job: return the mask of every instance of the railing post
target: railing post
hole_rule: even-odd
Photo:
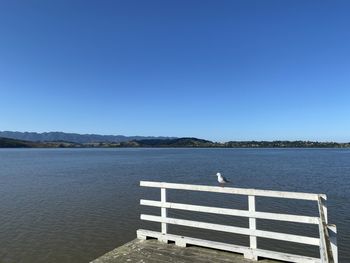
[[[167,209],[165,208],[166,198],[166,188],[161,188],[161,201],[162,205],[161,210],[161,215],[162,219],[166,219],[167,217]],[[167,233],[167,223],[163,222],[161,224],[161,232],[163,236],[164,237],[160,240],[163,242],[167,243],[168,241],[166,237],[165,237]]]
[[[324,263],[336,263],[337,261],[338,256],[336,240],[336,228],[335,226],[333,227],[327,224],[328,219],[327,216],[326,195],[319,195],[318,199],[318,203],[320,218],[319,226],[320,232],[320,252],[321,262]]]
[[[244,257],[252,260],[258,260],[258,258],[255,254],[254,252],[257,247],[257,238],[256,236],[251,234],[250,237],[250,251],[249,255],[247,252],[244,256]],[[248,198],[248,208],[249,212],[255,212],[255,196],[253,195],[249,195]],[[251,231],[255,231],[256,229],[256,218],[254,217],[250,217],[249,220],[249,228]]]
[[[328,213],[326,200],[325,198],[321,196],[320,198],[321,202],[321,204],[323,211],[326,225],[327,223],[328,225]]]
[[[338,263],[338,255],[337,238],[337,229],[336,225],[327,225],[329,236],[330,241],[331,245],[332,255],[333,255],[334,263]]]
[[[322,221],[322,218],[320,218],[319,228],[320,242],[319,250],[320,252],[320,262],[323,263],[329,263],[328,260],[327,255],[328,257],[326,245],[326,241],[325,236],[324,229]]]

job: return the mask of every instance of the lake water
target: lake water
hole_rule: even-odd
[[[0,149],[0,263],[88,262],[114,248],[135,238],[137,228],[159,229],[159,224],[139,221],[139,214],[143,212],[159,214],[159,209],[143,207],[139,207],[139,198],[160,200],[160,189],[140,189],[139,180],[145,180],[210,185],[216,185],[215,173],[219,171],[233,181],[233,186],[237,187],[320,193],[324,193],[328,195],[329,222],[337,225],[340,262],[350,262],[350,150],[344,149]],[[247,209],[247,199],[240,196],[182,191],[169,191],[170,201]],[[257,198],[257,210],[313,215],[317,215],[317,207],[315,202],[262,198]],[[249,240],[245,236],[223,234],[218,232],[169,226],[170,232],[247,245]],[[274,221],[258,220],[256,225],[261,229],[274,230],[279,229],[289,233],[317,236],[318,232],[317,227],[302,224],[278,223]],[[208,215],[172,210],[169,215],[179,218],[191,218],[199,221],[216,222],[220,221],[225,224],[247,227],[248,219],[235,217]],[[277,250],[302,253],[317,256],[317,251],[315,247],[258,238],[258,246],[264,248],[272,247]]]

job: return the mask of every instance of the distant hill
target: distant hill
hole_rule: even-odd
[[[82,144],[73,142],[58,141],[44,142],[36,142],[20,140],[5,138],[0,138],[0,148],[81,148],[94,147],[98,148],[105,147],[215,147],[215,143],[211,142],[211,141],[194,138],[186,138],[166,139],[132,140],[133,141],[114,143],[115,142],[91,143],[86,143]]]
[[[36,142],[20,140],[5,138],[0,137],[0,148],[72,148],[89,147],[89,145],[85,146],[85,145],[72,142],[54,141],[56,142]]]
[[[58,132],[40,133],[1,132],[0,132],[0,148],[86,148],[90,147],[101,148],[143,147],[156,148],[163,148],[167,147],[172,148],[232,148],[350,148],[350,143],[323,142],[307,141],[231,141],[222,143],[214,142],[207,140],[190,137],[179,138],[163,137],[120,136],[96,135],[92,134],[83,135]],[[4,139],[4,135],[9,136],[22,138],[24,139],[16,139],[8,137]]]
[[[158,140],[167,139],[172,139],[175,137],[157,137],[149,136],[151,137],[137,136],[110,135],[85,134],[68,133],[60,132],[46,132],[42,133],[30,132],[22,132],[4,131],[0,131],[0,137],[36,142],[44,142],[61,141],[79,143],[96,143],[105,142],[116,143],[134,140],[155,139],[160,139]]]
[[[122,147],[210,147],[221,146],[222,148],[222,145],[214,143],[211,141],[195,138],[177,138],[175,139],[162,139],[164,140],[157,139],[139,140],[135,140],[127,142],[123,142],[119,145]]]
[[[1,138],[0,136],[0,148],[27,148],[34,147],[29,143],[24,141],[12,139],[6,138]]]

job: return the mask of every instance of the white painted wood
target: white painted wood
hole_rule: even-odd
[[[319,218],[315,217],[295,215],[289,214],[284,214],[264,212],[254,212],[243,210],[232,209],[224,208],[218,208],[214,207],[193,205],[178,203],[167,202],[163,204],[163,203],[159,201],[148,200],[140,199],[140,205],[143,205],[157,207],[161,207],[163,206],[170,209],[174,209],[191,211],[207,213],[212,213],[216,214],[236,216],[243,217],[250,217],[264,219],[293,222],[312,224],[319,224]]]
[[[189,237],[178,236],[178,235],[167,234],[167,239],[173,241],[181,240],[187,244],[205,247],[232,252],[244,254],[250,252],[250,248],[242,246],[234,245],[218,242],[207,240],[198,239]],[[255,249],[254,254],[257,256],[279,260],[282,260],[290,262],[307,263],[320,263],[320,259],[309,257],[290,254],[259,249]],[[139,229],[136,234],[140,235],[159,239],[158,238],[163,235],[159,232],[147,230]]]
[[[146,240],[147,239],[147,235],[146,235],[141,231],[137,231],[137,238],[141,240]]]
[[[141,219],[161,223],[161,234],[162,235],[157,237],[159,241],[167,242],[171,236],[177,245],[184,246],[191,244],[203,246],[205,243],[208,247],[217,248],[214,246],[226,247],[230,251],[242,253],[246,257],[257,260],[258,256],[294,262],[320,262],[329,263],[338,262],[338,256],[336,236],[336,227],[327,225],[328,219],[326,201],[328,196],[321,194],[316,194],[250,189],[208,186],[141,181],[140,186],[161,188],[161,201],[144,200],[140,200],[140,204],[157,207],[161,207],[161,216],[141,215]],[[166,202],[166,189],[171,189],[212,192],[220,193],[244,195],[248,195],[248,210],[242,210],[223,208],[176,203]],[[319,209],[320,217],[315,217],[285,214],[262,212],[257,212],[255,206],[255,196],[273,197],[317,201]],[[212,230],[247,235],[250,237],[250,248],[203,240],[185,238],[178,236],[174,236],[167,233],[167,224],[172,224]],[[167,218],[167,209],[175,209],[200,212],[245,217],[249,217],[249,229],[245,228],[209,223],[187,220],[172,218]],[[289,254],[258,249],[257,246],[257,237],[261,237],[305,244],[319,246],[320,248],[320,259],[311,258]],[[303,223],[319,225],[320,238],[309,237],[261,230],[256,230],[256,218],[263,219]],[[143,231],[139,236],[142,239],[146,238]]]
[[[182,237],[179,237],[175,239],[175,245],[181,247],[186,247],[187,245],[187,244],[186,240]]]
[[[282,191],[262,190],[252,189],[236,188],[224,187],[210,186],[200,185],[182,184],[168,183],[162,182],[140,181],[140,186],[147,187],[151,187],[171,189],[185,190],[200,191],[212,192],[232,194],[245,195],[250,195],[270,197],[296,199],[317,201],[319,196],[321,196],[326,199],[325,195],[314,194],[310,193],[288,192]]]
[[[254,213],[255,211],[255,196],[249,195],[248,198],[248,208],[249,212]],[[250,248],[254,251],[257,247],[257,237],[254,235],[250,235]],[[256,220],[254,217],[250,217],[249,220],[249,228],[252,234],[256,229]],[[257,256],[252,253],[251,255],[247,256],[246,255],[244,256],[252,260],[258,260]]]
[[[163,204],[167,203],[166,202],[166,190],[165,188],[161,188],[161,201],[162,205],[161,209],[161,217],[164,219],[168,218],[167,217],[167,210],[164,206]],[[167,234],[167,224],[166,222],[162,222],[161,225],[161,230],[162,234]]]
[[[319,238],[310,237],[297,235],[292,234],[280,233],[269,231],[259,230],[255,230],[252,234],[259,237],[274,239],[291,242],[299,243],[316,246],[319,246]]]
[[[197,239],[196,238],[180,236],[171,234],[166,234],[167,238],[171,241],[175,241],[181,238],[184,241],[188,244],[206,247],[222,250],[227,251],[238,253],[242,253],[242,254],[250,250],[248,247],[241,246],[228,244],[224,243],[207,240]],[[147,230],[139,229],[140,230],[136,230],[139,236],[139,233],[145,236],[154,238],[158,239],[158,238],[163,235],[159,232]]]
[[[329,235],[331,246],[333,257],[335,263],[338,263],[338,254],[337,237],[337,229],[336,225],[327,225],[328,229]]]
[[[274,232],[261,230],[252,230],[245,228],[217,224],[200,222],[196,221],[180,219],[172,218],[167,218],[163,219],[162,217],[158,216],[149,215],[141,214],[141,220],[151,221],[156,222],[161,222],[159,223],[165,222],[169,224],[181,225],[190,227],[206,229],[231,233],[256,236],[261,237],[280,240],[299,243],[312,245],[319,246],[319,239],[317,238],[296,235],[281,233]]]
[[[237,234],[248,235],[250,234],[250,230],[246,228],[237,227],[233,226],[229,226],[217,224],[200,222],[196,221],[182,219],[170,218],[163,219],[162,217],[156,216],[151,215],[141,214],[140,219],[143,220],[157,222],[163,222],[163,221],[169,224],[172,224],[185,226],[199,228],[213,230],[224,232],[235,233]]]
[[[321,222],[319,226],[320,240],[320,254],[321,262],[324,263],[328,263],[329,261],[327,250],[326,240],[325,237],[324,228],[322,223]]]
[[[316,258],[303,256],[286,253],[284,253],[273,251],[258,249],[256,249],[255,252],[256,255],[260,257],[269,258],[283,261],[301,263],[320,263],[320,259]]]
[[[321,196],[320,195],[319,199],[321,203],[322,209],[324,215],[325,223],[328,224],[328,212],[326,200]]]
[[[322,197],[320,196],[318,200],[318,205],[320,217],[319,231],[320,235],[320,252],[321,262],[327,263],[331,263],[335,262],[331,245],[328,229],[324,212],[324,201]]]

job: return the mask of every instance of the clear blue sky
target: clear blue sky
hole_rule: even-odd
[[[313,1],[309,0],[283,1],[232,1],[172,1],[85,1],[36,1],[14,1],[0,1],[0,130],[35,131],[58,131],[86,133],[139,135],[192,136],[218,141],[237,140],[311,139],[316,140],[350,141],[350,1]]]

